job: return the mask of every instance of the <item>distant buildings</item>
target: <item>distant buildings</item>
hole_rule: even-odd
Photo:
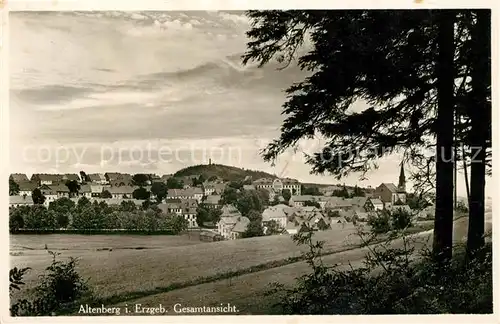
[[[403,164],[401,164],[400,174],[399,179],[398,186],[396,186],[392,183],[383,183],[376,188],[373,193],[373,197],[378,198],[384,203],[384,207],[387,208],[395,204],[406,204],[406,181]]]
[[[180,189],[169,189],[167,195],[166,200],[173,199],[194,199],[198,201],[199,204],[202,200],[203,196],[203,191],[202,189],[197,187],[192,187],[194,188]]]
[[[252,182],[252,185],[257,189],[265,189],[269,191],[273,191],[276,193],[281,193],[282,190],[286,189],[290,191],[291,195],[295,195],[300,196],[301,194],[301,185],[298,180],[286,178],[282,179],[276,178],[277,179],[267,178],[262,178]]]
[[[26,174],[15,173],[10,175],[9,180],[11,180],[19,184],[22,183],[28,182],[29,180]]]
[[[17,195],[13,196],[9,196],[9,207],[13,207],[26,206],[33,205],[33,201],[31,197],[32,196],[22,196]]]
[[[198,226],[196,219],[198,203],[197,199],[170,199],[165,203],[159,204],[158,206],[164,213],[169,214],[173,214],[184,217],[188,223],[188,228],[194,228]]]
[[[248,225],[250,221],[247,217],[243,217],[236,207],[229,205],[224,205],[222,208],[222,214],[218,223],[217,224],[217,230],[219,235],[226,239],[236,239],[240,237],[247,229]]]

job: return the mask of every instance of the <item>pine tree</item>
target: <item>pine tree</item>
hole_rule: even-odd
[[[286,89],[287,99],[283,106],[283,113],[286,117],[281,129],[281,136],[267,146],[263,153],[265,160],[271,161],[300,140],[320,135],[328,140],[324,148],[307,159],[315,173],[329,172],[340,178],[352,172],[366,172],[372,168],[378,158],[402,149],[410,163],[424,161],[428,170],[436,164],[436,208],[435,253],[445,258],[450,256],[451,248],[453,197],[453,162],[447,164],[440,151],[449,158],[453,147],[459,140],[471,146],[470,112],[464,109],[471,98],[470,87],[457,87],[456,83],[471,76],[471,46],[469,34],[475,24],[476,12],[455,10],[341,11],[249,11],[248,15],[254,24],[247,34],[250,40],[243,58],[244,65],[255,60],[261,67],[275,58],[287,67],[301,49],[307,35],[312,49],[298,57],[299,67],[310,72],[310,76]],[[455,142],[453,136],[453,117],[455,109],[463,111]],[[362,100],[372,106],[360,112],[351,112],[350,108],[356,100]],[[434,147],[438,156],[424,157],[421,151]],[[489,125],[491,120],[486,117],[482,122]],[[452,46],[446,50],[441,44]],[[485,178],[477,171],[477,178]]]

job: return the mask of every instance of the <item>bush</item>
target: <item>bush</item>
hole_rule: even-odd
[[[462,213],[468,213],[468,208],[466,204],[462,201],[459,201],[456,206],[455,211]]]
[[[372,232],[378,234],[386,233],[391,230],[390,216],[391,216],[389,212],[385,210],[383,210],[383,211],[376,214],[376,216],[370,216],[367,223],[372,228]]]
[[[397,230],[401,230],[412,226],[412,215],[406,210],[402,208],[397,208],[392,212],[391,213],[392,229]]]
[[[59,310],[70,304],[74,303],[84,297],[90,297],[91,293],[87,281],[82,278],[75,269],[78,261],[76,258],[71,258],[66,262],[56,260],[56,257],[60,254],[49,251],[53,258],[51,265],[47,267],[45,273],[40,276],[40,283],[34,290],[34,299],[30,301],[26,299],[18,300],[11,304],[10,310],[11,316],[41,316],[52,315]],[[10,270],[9,277],[10,284],[9,291],[12,299],[13,290],[20,290],[20,285],[24,285],[23,278],[24,274],[31,268],[24,268],[22,269],[14,268]]]

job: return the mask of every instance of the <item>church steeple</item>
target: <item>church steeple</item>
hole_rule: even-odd
[[[406,192],[406,180],[404,170],[404,165],[402,161],[401,166],[399,178],[398,187],[398,191],[402,192]]]

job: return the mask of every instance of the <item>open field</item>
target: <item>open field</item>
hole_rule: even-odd
[[[50,263],[51,257],[44,248],[45,243],[50,250],[61,253],[60,258],[73,256],[81,258],[78,269],[82,276],[90,279],[90,283],[101,298],[129,292],[149,290],[213,275],[247,268],[269,262],[299,256],[304,249],[297,247],[288,235],[266,237],[208,243],[172,236],[153,236],[123,237],[115,235],[106,236],[40,235],[34,236],[18,235],[11,237],[11,266],[23,267],[28,266],[33,269],[26,275],[27,288],[32,287],[37,278]],[[318,238],[326,241],[325,250],[338,251],[359,243],[359,239],[351,235],[356,231],[354,226],[317,233]],[[98,250],[110,247],[114,250]],[[143,247],[138,251],[133,247]]]

